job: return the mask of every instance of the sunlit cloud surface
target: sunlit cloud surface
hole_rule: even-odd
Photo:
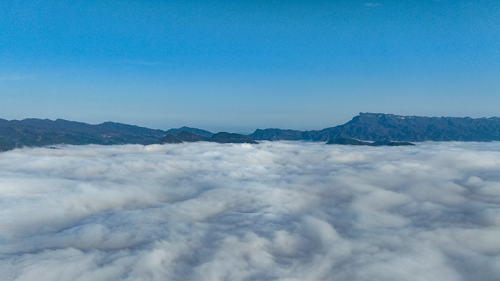
[[[412,147],[377,147],[328,146],[316,143],[281,142],[264,142],[257,145],[200,143],[175,145],[75,146],[18,149],[0,154],[0,274],[2,280],[317,280],[498,280],[500,270],[500,143],[425,143]]]

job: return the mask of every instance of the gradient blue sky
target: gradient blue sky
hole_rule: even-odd
[[[94,123],[114,121],[162,129],[186,125],[217,131],[251,132],[257,128],[319,129],[344,123],[360,112],[379,112],[406,115],[489,117],[500,115],[500,1],[425,0],[403,1],[155,1],[20,1],[2,0],[0,6],[0,118],[8,119],[41,118],[59,118]]]

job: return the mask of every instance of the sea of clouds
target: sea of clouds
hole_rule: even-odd
[[[441,280],[497,280],[500,275],[500,143],[421,143],[414,147],[378,147],[330,146],[319,143],[285,142],[263,142],[257,145],[202,143],[169,145],[77,146],[61,146],[54,148],[26,148],[0,153],[0,280],[9,280],[255,280]]]

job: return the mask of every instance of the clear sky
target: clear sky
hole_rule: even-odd
[[[319,129],[344,123],[360,112],[378,112],[404,115],[485,117],[500,116],[500,1],[463,0],[341,1],[117,1],[45,1],[1,0],[0,8],[0,118],[9,119],[39,118],[60,118],[96,124],[107,120],[162,129],[186,125],[216,131],[251,132],[257,128]]]

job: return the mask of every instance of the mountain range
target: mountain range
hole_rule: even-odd
[[[252,143],[256,140],[267,140],[271,141],[284,140],[327,141],[335,139],[348,138],[363,141],[389,141],[410,142],[433,141],[500,141],[500,118],[496,117],[486,118],[452,117],[428,117],[406,116],[378,113],[361,113],[345,124],[320,130],[286,130],[273,128],[259,129],[247,136],[222,132],[216,134],[202,129],[186,127],[171,129],[166,131],[112,122],[107,122],[95,125],[60,119],[55,120],[41,119],[8,120],[0,119],[0,151],[26,146],[43,146],[59,144],[70,144],[74,145],[93,144],[111,145],[116,144],[149,144],[156,143],[181,142],[193,140],[199,141],[204,140],[223,143],[228,142],[247,142]],[[195,135],[187,137],[181,132],[188,132]]]
[[[339,138],[351,138],[366,141],[407,141],[411,142],[432,141],[489,141],[500,140],[500,118],[496,117],[487,118],[453,117],[430,117],[402,116],[390,114],[374,113],[361,113],[345,124],[320,130],[301,131],[295,130],[267,129],[262,130],[258,129],[253,133],[248,135],[257,140],[301,140],[326,141]]]
[[[193,128],[183,127],[190,130],[183,130],[176,134],[167,134],[164,138],[154,143],[157,144],[173,143],[192,142],[205,141],[221,143],[249,143],[256,144],[257,142],[252,138],[248,136],[240,134],[233,133],[221,132],[213,134],[209,137],[204,137],[200,135],[191,132],[197,130]],[[174,129],[176,133],[180,129]]]
[[[112,122],[107,122],[96,125],[58,119],[54,121],[46,119],[25,119],[20,121],[16,120],[11,121],[0,119],[0,150],[9,150],[17,147],[30,146],[42,146],[60,144],[70,144],[74,145],[93,144],[99,144],[106,145],[136,143],[137,144],[148,144],[156,141],[166,135],[165,131]]]

